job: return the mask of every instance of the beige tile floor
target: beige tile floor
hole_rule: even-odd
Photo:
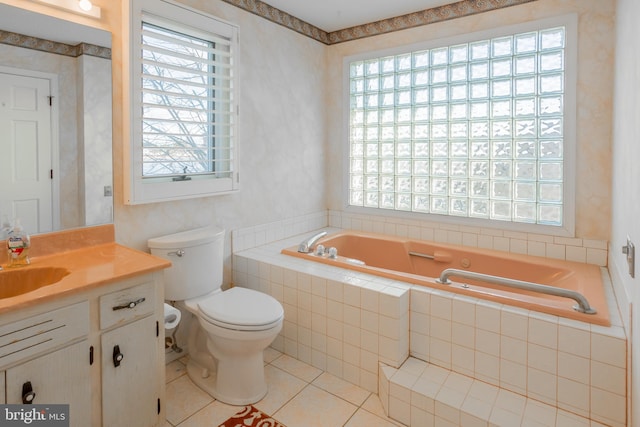
[[[265,373],[269,389],[267,396],[253,406],[273,417],[288,427],[394,427],[402,426],[385,416],[378,396],[318,369],[271,349],[266,349],[265,354]],[[182,360],[176,360],[166,365],[166,422],[163,427],[216,427],[238,411],[240,407],[228,405],[217,401],[192,383],[186,374],[186,367]]]

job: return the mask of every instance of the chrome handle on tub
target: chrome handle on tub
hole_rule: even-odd
[[[121,305],[112,307],[113,311],[124,309],[132,309],[134,308],[141,303],[145,301],[145,297],[143,297],[133,301],[129,302]]]
[[[180,257],[184,256],[185,252],[183,249],[179,249],[179,250],[167,253],[168,256],[176,256]]]
[[[426,254],[412,251],[407,252],[410,256],[414,256],[428,259],[435,260],[435,256],[433,255]]]
[[[591,307],[586,298],[579,292],[567,289],[536,283],[523,281],[500,276],[496,276],[477,272],[449,268],[442,271],[436,283],[447,285],[453,284],[449,279],[449,276],[453,276],[484,281],[486,282],[514,288],[522,290],[530,291],[572,299],[578,303],[572,308],[579,312],[589,314],[596,314],[598,311]]]

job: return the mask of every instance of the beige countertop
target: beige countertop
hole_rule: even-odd
[[[112,239],[112,225],[110,229],[96,229],[88,233],[85,228],[75,233],[64,232],[59,235],[64,241],[54,238],[55,233],[37,239],[32,237],[32,249],[34,244],[47,242],[48,251],[44,250],[37,251],[31,258],[31,264],[23,267],[6,268],[6,257],[0,260],[4,269],[0,275],[19,269],[24,270],[48,267],[66,268],[70,273],[57,282],[20,295],[0,299],[0,314],[15,310],[29,307],[88,290],[107,284],[126,279],[139,275],[161,270],[170,266],[170,262],[155,256],[117,244]],[[72,249],[68,250],[58,250],[63,247]],[[77,238],[76,233],[80,233],[81,237]]]

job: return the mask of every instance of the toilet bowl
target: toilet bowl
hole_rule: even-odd
[[[245,288],[235,287],[225,291],[217,291],[204,297],[185,301],[185,306],[198,320],[193,324],[205,332],[201,338],[206,338],[206,351],[214,358],[193,357],[188,361],[187,370],[194,382],[218,400],[233,405],[245,405],[257,402],[265,396],[268,389],[264,374],[263,350],[271,344],[282,328],[283,320],[283,311],[281,305],[273,298],[265,294]]]
[[[152,254],[169,259],[173,266],[165,270],[165,298],[185,307],[193,316],[189,332],[187,372],[194,383],[220,401],[231,405],[244,405],[256,403],[266,395],[268,389],[264,374],[263,351],[272,343],[282,328],[284,312],[281,304],[271,296],[254,290],[238,287],[222,291],[222,264],[224,231],[215,227],[208,227],[151,239],[147,242]]]

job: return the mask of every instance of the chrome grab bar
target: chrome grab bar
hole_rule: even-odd
[[[575,291],[560,288],[536,283],[523,281],[497,276],[456,269],[446,269],[441,272],[440,276],[435,282],[447,285],[452,283],[448,278],[451,276],[461,277],[469,279],[474,279],[514,288],[573,299],[578,304],[572,307],[576,311],[588,314],[597,314],[596,310],[590,306],[586,298],[581,294]]]

